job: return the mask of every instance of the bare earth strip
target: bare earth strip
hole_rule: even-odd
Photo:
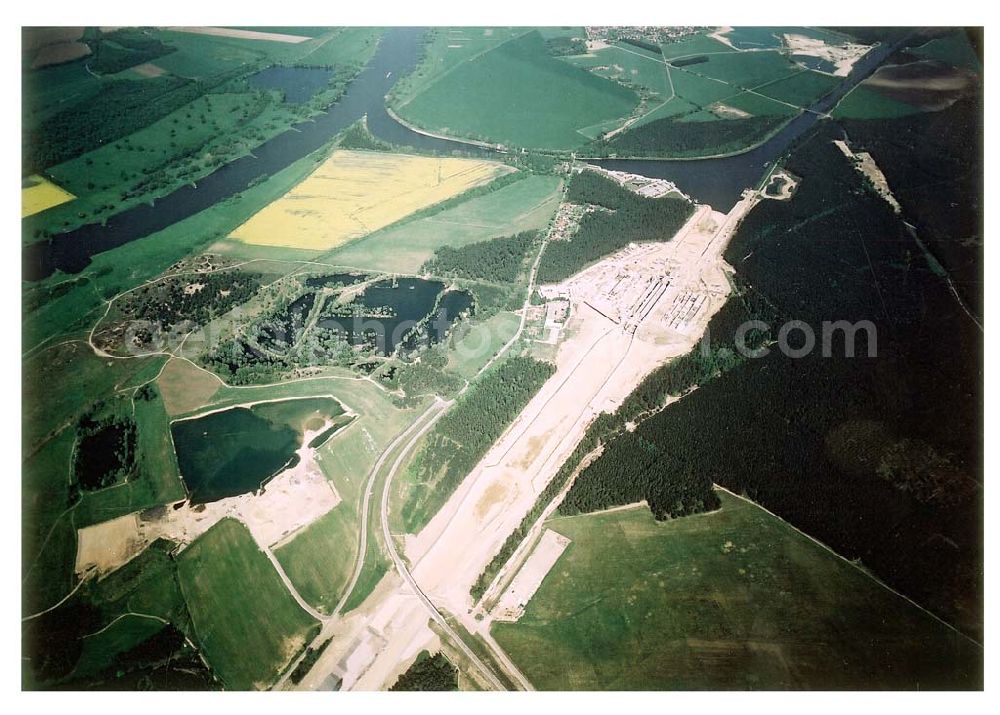
[[[568,538],[550,529],[546,529],[539,542],[501,597],[493,614],[495,620],[517,621],[523,614],[525,606],[535,593],[548,573],[570,543]]]
[[[295,44],[311,40],[311,37],[264,32],[217,27],[175,27],[167,28],[171,31],[242,39],[272,41]]]
[[[468,632],[479,635],[489,645],[488,620],[475,621],[469,589],[510,533],[517,527],[599,411],[614,409],[656,365],[690,351],[730,292],[726,265],[720,257],[739,219],[756,203],[757,194],[750,193],[726,216],[703,205],[670,242],[629,247],[559,285],[541,288],[542,294],[566,296],[571,306],[565,339],[556,356],[557,371],[420,534],[406,538],[405,552],[419,595],[395,573],[389,573],[366,601],[337,626],[339,635],[300,687],[316,687],[329,673],[342,680],[342,689],[371,690],[388,687],[402,660],[419,642],[431,646],[436,635],[428,626],[428,610],[420,598],[428,597],[439,610],[453,615]],[[506,656],[491,643],[494,656],[502,663]]]

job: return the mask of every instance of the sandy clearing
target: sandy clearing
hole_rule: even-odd
[[[853,152],[844,140],[834,140],[833,142],[847,158],[851,160],[857,170],[869,179],[879,195],[890,205],[897,214],[901,213],[901,207],[889,188],[888,181],[872,156],[867,152]]]
[[[152,78],[161,76],[166,74],[166,70],[152,63],[143,63],[132,68],[134,72],[144,77]]]
[[[570,539],[551,529],[546,529],[538,543],[500,598],[491,615],[495,620],[516,622],[523,614],[526,606],[537,590],[548,573],[570,543]]]
[[[795,54],[817,57],[831,62],[835,67],[834,76],[845,77],[850,73],[854,64],[870,50],[871,46],[846,41],[842,44],[836,45],[830,45],[819,39],[793,33],[783,34],[784,44]]]
[[[264,32],[218,27],[185,27],[175,26],[166,28],[171,31],[241,39],[271,41],[294,44],[308,41],[314,38],[302,36]]]
[[[140,531],[137,513],[133,513],[108,521],[79,529],[78,535],[75,571],[81,578],[92,572],[101,577],[128,561],[143,550],[147,544]]]
[[[223,384],[215,375],[196,367],[186,360],[171,359],[166,364],[156,381],[162,396],[167,413],[172,416],[188,412],[208,403]]]
[[[261,491],[222,499],[207,504],[193,505],[188,501],[138,512],[78,530],[78,549],[75,571],[81,576],[91,571],[103,574],[120,567],[158,538],[165,538],[187,546],[226,516],[231,516],[243,522],[261,547],[265,549],[287,540],[300,530],[326,514],[340,503],[341,499],[332,483],[327,479],[316,461],[315,450],[302,446],[298,451],[299,463],[270,480]],[[333,421],[326,421],[318,429],[305,431],[303,446],[331,425]]]
[[[709,108],[716,114],[724,118],[745,118],[753,116],[749,112],[721,103],[716,103]]]

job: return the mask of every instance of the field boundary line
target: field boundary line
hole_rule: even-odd
[[[904,600],[966,640],[982,649],[983,644],[919,604],[908,596],[898,591],[858,563],[842,555],[823,542],[800,529],[760,504],[747,497],[738,494],[717,483],[713,483],[714,487],[728,494],[733,497],[756,507],[784,524],[819,547],[833,555],[888,591]]]

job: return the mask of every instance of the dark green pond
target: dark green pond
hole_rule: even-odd
[[[330,398],[309,398],[260,404],[249,407],[235,407],[196,418],[174,421],[171,429],[181,475],[189,491],[191,504],[206,503],[228,497],[257,491],[271,478],[298,459],[296,452],[302,444],[304,431],[318,429],[327,421],[343,413],[342,405]]]

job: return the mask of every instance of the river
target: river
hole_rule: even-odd
[[[257,147],[252,154],[236,159],[197,181],[151,203],[139,205],[110,217],[105,224],[89,224],[22,248],[22,278],[31,281],[40,280],[58,271],[77,274],[88,266],[92,256],[160,231],[245,189],[250,182],[276,173],[324,145],[329,139],[366,114],[371,132],[383,140],[425,151],[461,152],[489,156],[489,150],[464,143],[426,136],[397,123],[385,110],[384,97],[398,78],[410,72],[421,56],[423,28],[391,28],[384,34],[374,55],[337,103],[311,120],[299,124]],[[764,170],[846,92],[874,70],[895,47],[878,46],[856,64],[853,72],[839,87],[756,149],[736,156],[712,159],[690,160],[594,160],[595,165],[673,180],[690,197],[725,212],[737,201],[742,190],[759,182]]]

